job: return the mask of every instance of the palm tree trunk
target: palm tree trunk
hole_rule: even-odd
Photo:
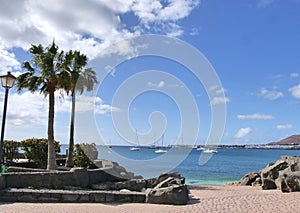
[[[74,166],[73,159],[74,140],[74,132],[75,114],[75,89],[73,89],[72,92],[72,103],[71,114],[70,131],[70,137],[69,141],[68,154],[65,166],[68,167],[72,167]]]
[[[48,153],[47,166],[47,170],[52,170],[57,169],[56,160],[55,148],[54,143],[54,106],[55,102],[54,98],[55,87],[50,83],[48,84],[50,84],[48,88],[49,100],[49,105],[48,124]]]

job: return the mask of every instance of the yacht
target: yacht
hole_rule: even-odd
[[[139,151],[141,149],[138,147],[132,147],[131,146],[130,151]]]
[[[215,149],[209,148],[205,148],[204,150],[203,148],[203,153],[216,153],[219,152]]]
[[[156,150],[155,149],[155,153],[159,154],[164,153],[168,152],[166,151],[168,150],[160,148]],[[162,137],[162,148],[163,146],[164,134]]]
[[[130,151],[140,151],[139,142],[137,131],[136,129],[136,136],[137,144],[138,146],[132,147],[131,146]]]

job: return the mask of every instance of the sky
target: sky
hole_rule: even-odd
[[[164,145],[173,144],[203,144],[216,140],[221,144],[263,144],[281,139],[294,134],[299,134],[300,90],[300,0],[230,0],[225,3],[215,0],[136,0],[120,1],[91,0],[87,1],[77,0],[52,1],[40,0],[8,1],[0,0],[0,71],[2,75],[9,71],[16,76],[26,71],[22,67],[22,62],[31,59],[27,51],[32,44],[42,44],[47,47],[54,39],[61,50],[78,49],[89,57],[89,66],[95,70],[100,81],[93,91],[89,93],[78,94],[76,118],[76,142],[96,142],[97,144],[142,145],[160,144],[164,134]],[[25,90],[19,93],[14,88],[10,89],[6,124],[5,139],[21,140],[33,137],[47,137],[47,125],[48,99],[37,93],[31,93]],[[64,144],[68,144],[70,115],[70,98],[57,90],[55,110],[55,139]],[[0,103],[4,98],[4,89],[0,87]],[[193,51],[199,52],[196,59],[191,56]],[[196,68],[192,68],[186,65],[191,62]],[[216,125],[217,132],[212,131]],[[201,73],[201,80],[197,74]]]

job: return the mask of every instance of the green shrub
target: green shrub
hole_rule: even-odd
[[[46,139],[33,138],[29,139],[28,139],[21,141],[21,148],[24,152],[24,156],[30,161],[28,162],[33,162],[36,167],[41,168],[46,168],[47,164],[48,148],[48,140]],[[60,147],[59,142],[55,141],[54,140],[55,152],[58,153],[60,152]]]
[[[73,159],[74,163],[74,165],[79,167],[94,168],[95,166],[92,162],[98,158],[98,151],[95,143],[87,144],[89,143],[82,143],[80,144],[75,144],[74,155]]]
[[[13,160],[14,159],[20,155],[18,151],[19,147],[20,147],[20,143],[16,141],[10,140],[5,140],[3,143],[3,153],[5,161],[10,165]]]

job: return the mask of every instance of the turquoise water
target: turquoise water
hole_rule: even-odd
[[[218,153],[214,154],[210,160],[204,165],[199,165],[198,162],[201,151],[193,149],[188,156],[182,163],[172,170],[180,172],[182,176],[186,178],[186,183],[191,184],[207,184],[220,185],[239,180],[244,174],[254,171],[258,171],[266,166],[268,163],[277,161],[282,155],[300,155],[300,151],[298,150],[250,149],[227,148],[218,149]],[[143,148],[139,151],[130,151],[128,147],[114,147],[110,150],[126,158],[137,160],[150,160],[156,158],[161,155],[155,153],[153,149]],[[145,163],[144,167],[154,170],[157,169],[161,169],[159,164],[152,165]],[[101,151],[101,147],[99,147],[99,158],[110,158]],[[121,161],[117,163],[124,166]],[[62,147],[62,152],[64,151],[64,147]]]

